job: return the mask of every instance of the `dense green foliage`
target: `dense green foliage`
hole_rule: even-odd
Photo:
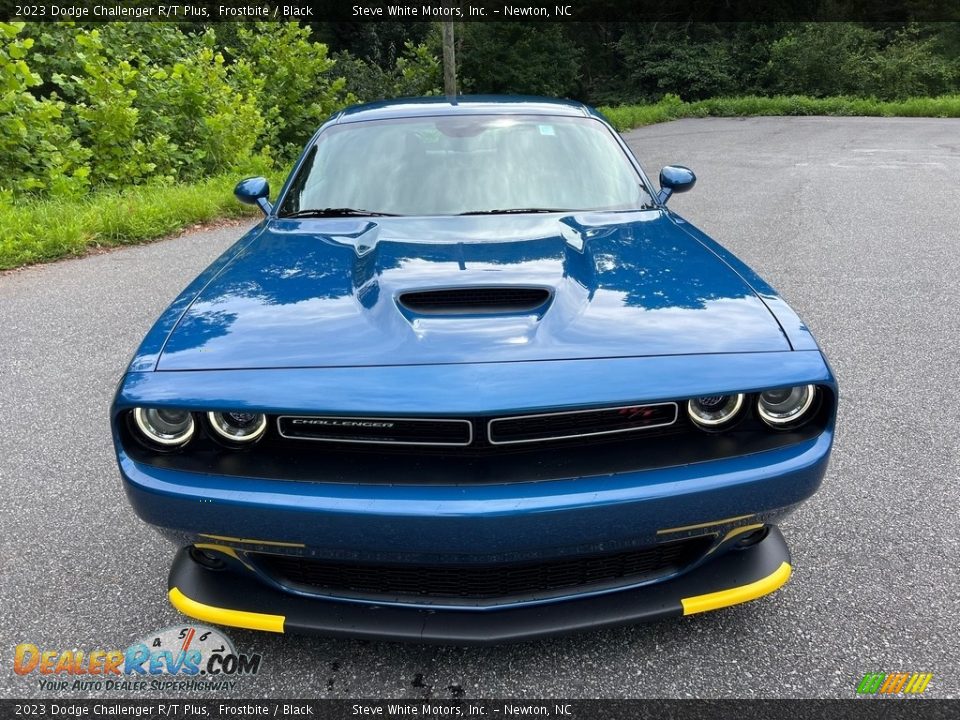
[[[91,152],[81,147],[64,121],[65,103],[54,98],[38,96],[32,91],[42,84],[42,77],[31,69],[27,61],[34,44],[33,38],[19,37],[21,26],[0,24],[0,179],[0,201],[11,199],[13,189],[23,192],[42,191],[69,193],[86,185],[89,168],[86,164]],[[4,183],[11,183],[13,187],[4,187]]]
[[[563,24],[549,24],[526,22],[504,23],[466,23],[462,25],[460,63],[463,91],[471,93],[514,93],[551,96],[569,97],[577,94],[581,51],[571,40]]]
[[[102,191],[78,200],[35,200],[0,208],[0,270],[20,265],[84,252],[90,246],[109,246],[137,242],[165,235],[193,223],[221,217],[258,213],[256,209],[240,205],[233,200],[231,190],[239,174],[249,174],[261,170],[253,165],[237,167],[238,172],[174,186],[149,185],[118,191]],[[890,101],[846,97],[818,98],[795,96],[718,98],[687,103],[672,94],[654,104],[598,108],[620,130],[687,117],[778,115],[839,115],[929,117],[960,117],[960,95]],[[275,187],[279,186],[280,177],[274,176]]]
[[[84,251],[90,245],[114,245],[157,237],[198,221],[251,211],[231,199],[232,182],[242,175],[269,174],[276,181],[325,116],[347,104],[390,97],[438,94],[442,89],[440,37],[436,23],[224,23],[213,28],[191,23],[0,24],[0,269]],[[852,115],[960,117],[960,23],[869,25],[846,23],[741,24],[521,23],[464,23],[456,27],[460,90],[566,96],[597,104],[620,130],[683,117],[762,115]]]
[[[559,23],[554,25],[510,23],[467,24],[460,35],[461,69],[464,87],[483,91],[494,90],[536,94],[560,94],[598,104],[617,102],[651,103],[671,93],[690,101],[734,94],[800,94],[815,97],[846,95],[890,100],[960,92],[960,23],[942,23],[872,26],[850,23],[725,23],[721,24],[665,23]]]
[[[291,23],[224,24],[215,28],[192,24],[143,23],[75,24],[0,24],[0,204],[31,197],[76,198],[94,188],[191,181],[242,167],[287,164],[327,115],[350,102],[438,93],[442,82],[437,24],[390,22],[376,23],[323,23],[307,26]],[[960,94],[960,23],[871,26],[849,23],[764,24],[522,23],[460,23],[457,39],[461,90],[473,93],[522,93],[574,97],[596,104],[655,103],[675,95],[688,103],[733,95],[843,97],[886,101]]]
[[[0,204],[31,197],[76,198],[93,188],[190,181],[245,167],[288,163],[325,118],[344,105],[363,99],[404,94],[427,94],[438,91],[441,72],[438,60],[425,47],[408,43],[387,70],[343,52],[331,58],[326,45],[313,39],[311,29],[290,22],[226,26],[225,30],[158,23],[113,23],[87,27],[72,23],[40,24],[0,24]]]

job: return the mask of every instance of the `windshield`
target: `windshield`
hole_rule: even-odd
[[[444,116],[359,122],[334,126],[323,132],[297,176],[280,209],[280,215],[337,214],[442,215],[507,212],[625,210],[651,205],[652,201],[643,188],[640,177],[609,130],[598,121],[587,118],[547,116]]]

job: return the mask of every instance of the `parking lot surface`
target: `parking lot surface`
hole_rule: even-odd
[[[795,576],[773,596],[727,610],[682,619],[496,648],[429,647],[227,631],[240,651],[263,655],[261,672],[209,697],[701,697],[851,697],[864,672],[931,672],[928,697],[960,697],[960,432],[960,362],[960,121],[935,119],[821,118],[689,119],[632,131],[625,136],[653,178],[663,163],[688,164],[700,177],[693,192],[672,198],[671,207],[726,245],[774,285],[811,326],[833,365],[841,385],[839,426],[832,464],[822,489],[782,527],[793,553]],[[45,649],[120,649],[151,632],[183,621],[165,600],[167,568],[175,550],[136,518],[122,497],[106,414],[117,381],[132,351],[157,315],[185,284],[242,233],[242,226],[225,226],[159,242],[0,275],[0,697],[144,696],[148,693],[44,691],[35,674],[23,678],[13,673],[13,648],[26,641]]]

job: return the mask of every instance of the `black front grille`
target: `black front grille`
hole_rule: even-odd
[[[422,419],[379,417],[304,416],[281,416],[278,420],[279,434],[286,438],[348,443],[366,443],[400,445],[411,445],[464,446],[469,445],[472,439],[472,422],[460,419]]]
[[[678,405],[671,402],[496,418],[413,418],[322,416],[281,416],[276,420],[280,437],[297,440],[319,440],[338,443],[424,446],[453,446],[491,449],[489,445],[506,445],[561,440],[575,440],[588,437],[662,428],[673,425],[678,419]]]
[[[683,568],[702,556],[713,541],[708,537],[699,537],[617,552],[535,562],[487,564],[431,565],[345,563],[282,555],[259,555],[259,562],[268,573],[285,584],[320,590],[325,593],[384,598],[398,597],[479,600],[498,598],[519,598],[542,595],[575,588],[631,584],[664,575]]]
[[[500,314],[534,311],[544,305],[550,299],[550,292],[543,288],[519,287],[469,287],[449,289],[401,293],[399,301],[402,305],[412,311],[425,315]]]
[[[601,435],[664,427],[672,424],[677,420],[678,406],[673,402],[656,404],[521,416],[494,419],[489,422],[489,439],[494,444],[521,443],[574,438],[595,435]]]

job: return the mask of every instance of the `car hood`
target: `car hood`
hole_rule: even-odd
[[[663,211],[413,218],[274,219],[205,285],[170,333],[157,366],[159,370],[443,364],[790,350],[789,342],[763,302],[741,277]],[[550,298],[536,308],[493,309],[474,305],[411,309],[398,300],[403,293],[467,288],[540,289]]]

